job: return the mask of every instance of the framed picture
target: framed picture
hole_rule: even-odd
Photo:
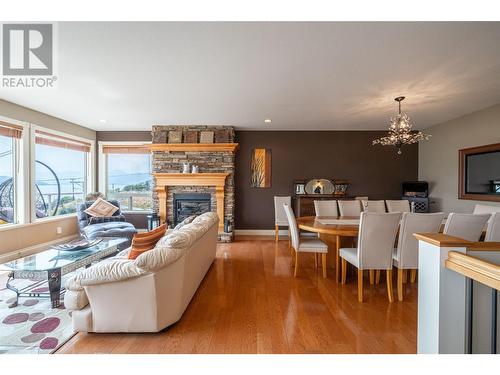
[[[200,134],[200,143],[213,143],[214,139],[214,132],[212,131],[202,131]]]
[[[194,130],[189,130],[184,132],[184,143],[197,143],[198,141],[197,136],[198,138],[198,131]]]
[[[228,143],[229,141],[229,134],[227,130],[216,130],[215,133],[215,143]]]
[[[182,143],[182,131],[169,131],[168,138],[168,143]]]
[[[271,149],[257,148],[253,149],[251,159],[251,187],[266,188],[271,187]]]

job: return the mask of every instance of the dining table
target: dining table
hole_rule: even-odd
[[[329,267],[335,269],[335,280],[340,283],[340,261],[339,250],[343,247],[355,247],[355,240],[358,235],[360,218],[353,216],[305,216],[296,218],[298,227],[300,230],[319,234],[320,239],[328,245],[328,251],[327,262]]]

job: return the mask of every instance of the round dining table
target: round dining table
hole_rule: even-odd
[[[305,216],[296,218],[299,229],[309,232],[317,233],[320,239],[328,245],[328,252],[327,261],[329,266],[335,269],[335,280],[340,283],[340,264],[339,249],[343,247],[354,247],[354,239],[357,238],[359,229],[359,217],[333,216]]]

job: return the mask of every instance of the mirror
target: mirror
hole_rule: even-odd
[[[307,194],[333,194],[334,192],[334,186],[330,180],[324,179],[315,179],[308,181],[305,187],[305,190]]]

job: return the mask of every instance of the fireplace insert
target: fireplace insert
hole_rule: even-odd
[[[192,215],[199,215],[211,211],[211,194],[195,193],[175,193],[173,197],[173,213],[174,225],[176,225],[183,220],[188,217]]]

